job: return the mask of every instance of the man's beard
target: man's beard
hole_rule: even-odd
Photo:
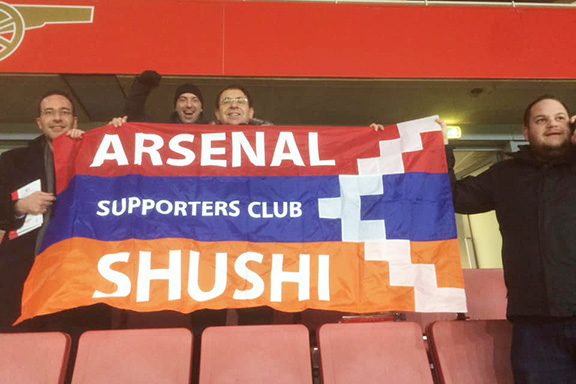
[[[558,145],[553,145],[542,143],[535,145],[531,144],[531,151],[535,154],[537,158],[544,160],[548,160],[560,157],[567,153],[571,147],[571,143],[569,137],[565,141]]]

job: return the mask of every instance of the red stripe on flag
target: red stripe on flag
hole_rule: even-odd
[[[128,123],[119,128],[108,126],[86,132],[82,141],[74,141],[62,135],[54,141],[58,193],[64,189],[74,174],[102,176],[117,176],[129,174],[141,174],[147,176],[263,176],[272,174],[280,176],[302,176],[358,174],[358,159],[380,157],[379,141],[398,139],[399,135],[396,125],[387,127],[382,131],[374,132],[370,127],[308,127],[208,126],[180,125],[175,133],[174,125],[164,124]],[[442,163],[443,156],[432,161],[433,157],[426,157],[422,160],[416,160],[415,154],[403,154],[411,171],[445,172],[446,168]],[[264,136],[264,165],[256,165],[248,157],[245,149],[240,149],[240,140],[232,140],[233,134],[241,134],[252,148],[256,147],[256,135]],[[425,144],[437,146],[434,153],[443,152],[441,132],[424,133]],[[136,134],[145,135],[144,147],[152,147],[157,140],[158,150],[138,149]],[[185,149],[174,149],[176,141],[184,138],[180,134],[189,136],[177,144]],[[183,166],[170,165],[182,160],[191,155]],[[204,140],[211,134],[219,134],[214,141]],[[101,154],[116,157],[97,160]],[[237,166],[234,159],[240,159],[241,166]]]

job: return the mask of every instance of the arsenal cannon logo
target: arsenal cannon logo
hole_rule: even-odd
[[[0,61],[6,58],[15,52],[24,39],[25,31],[31,29],[43,27],[47,24],[62,23],[91,23],[93,15],[93,7],[89,6],[55,6],[33,5],[11,5],[0,1]]]

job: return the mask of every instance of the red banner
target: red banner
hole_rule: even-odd
[[[397,78],[576,78],[576,58],[570,52],[576,32],[576,8],[560,8],[405,4],[374,4],[234,1],[124,0],[11,0],[0,4],[0,17],[4,22],[0,32],[0,72],[29,73],[138,73],[145,69],[154,69],[163,74],[226,76],[281,76]],[[550,52],[557,52],[556,59],[550,60]]]

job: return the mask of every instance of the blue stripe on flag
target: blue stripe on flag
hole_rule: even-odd
[[[339,176],[259,177],[153,177],[138,175],[107,177],[76,175],[66,190],[59,194],[54,216],[45,235],[44,247],[70,237],[83,237],[109,241],[118,241],[133,238],[144,239],[167,238],[190,238],[201,241],[300,242],[341,241],[341,219],[320,219],[318,213],[318,198],[340,197]],[[380,196],[362,196],[362,220],[385,219],[387,238],[426,241],[456,237],[450,191],[447,174],[410,173],[401,175],[384,176],[384,194]],[[253,216],[248,213],[249,203],[255,203]],[[154,203],[154,208],[143,210],[145,202]],[[252,217],[264,214],[273,217]],[[274,201],[278,204],[275,214]],[[108,204],[101,201],[117,201]],[[133,207],[129,214],[130,201]]]
[[[366,196],[361,197],[361,220],[385,220],[387,239],[406,239],[414,241],[426,241],[456,238],[457,234],[455,226],[453,204],[449,178],[447,174],[408,173],[404,174],[388,175],[383,176],[383,194]]]

